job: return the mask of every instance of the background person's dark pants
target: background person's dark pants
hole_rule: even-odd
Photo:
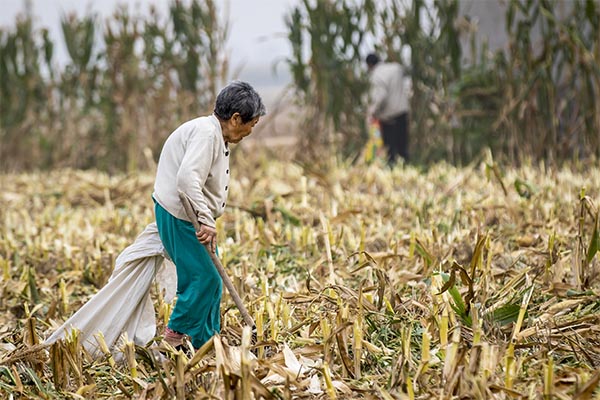
[[[388,163],[392,164],[396,162],[398,156],[402,157],[406,163],[409,161],[408,147],[409,143],[408,133],[408,113],[404,113],[388,121],[380,121],[380,125],[383,142],[386,147],[388,154]]]

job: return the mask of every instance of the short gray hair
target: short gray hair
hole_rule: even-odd
[[[223,120],[229,120],[237,111],[240,115],[243,123],[246,123],[259,116],[266,115],[266,109],[260,96],[250,84],[242,81],[235,80],[221,90],[217,97],[214,112],[217,117]]]

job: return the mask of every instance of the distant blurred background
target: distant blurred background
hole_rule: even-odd
[[[364,57],[374,49],[386,59],[401,62],[411,83],[411,153],[415,155],[413,162],[425,164],[440,160],[465,165],[489,150],[500,160],[512,163],[529,161],[549,163],[596,158],[600,153],[600,104],[596,100],[600,91],[599,3],[594,0],[378,0],[301,0],[158,1],[154,0],[85,2],[70,0],[0,0],[0,170],[11,171],[64,167],[95,168],[115,173],[151,168],[167,135],[182,121],[210,112],[217,90],[233,78],[247,80],[261,92],[270,112],[245,146],[256,146],[314,164],[332,154],[356,163],[367,138],[365,110],[368,86]],[[278,146],[288,146],[285,152],[278,151]]]
[[[290,54],[290,48],[287,41],[284,16],[298,0],[259,0],[251,2],[240,0],[228,0],[215,3],[218,17],[224,21],[228,21],[230,26],[226,49],[230,56],[232,75],[251,82],[265,91],[269,91],[275,87],[281,88],[290,82],[289,72],[281,61]],[[115,0],[91,1],[67,0],[0,0],[0,28],[7,29],[14,27],[17,15],[30,13],[36,27],[47,27],[50,36],[56,44],[54,57],[58,65],[65,66],[70,60],[69,52],[65,45],[60,20],[65,15],[74,14],[80,17],[91,14],[97,15],[98,23],[113,16],[118,7],[126,7],[130,13],[148,16],[152,7],[160,15],[165,16],[169,14],[170,0]]]

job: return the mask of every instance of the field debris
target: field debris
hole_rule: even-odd
[[[102,353],[94,357],[86,352],[76,331],[49,347],[40,344],[107,282],[118,255],[152,219],[152,174],[110,176],[94,171],[59,170],[48,173],[0,175],[0,306],[3,320],[0,326],[0,393],[1,397],[116,399],[208,398],[235,399],[339,398],[400,399],[456,398],[592,398],[598,391],[600,362],[599,235],[597,201],[600,194],[600,172],[593,168],[578,172],[575,167],[558,169],[534,166],[505,169],[495,166],[502,180],[489,173],[489,161],[463,169],[440,163],[425,170],[405,165],[391,169],[381,164],[336,166],[318,174],[295,163],[263,159],[244,154],[236,158],[229,208],[217,225],[221,261],[257,326],[256,344],[229,296],[225,293],[222,305],[222,332],[194,354],[173,350],[158,337],[141,347],[124,337],[113,350],[101,345]],[[159,333],[168,319],[172,304],[158,286],[151,291]],[[526,183],[533,191],[516,190]]]

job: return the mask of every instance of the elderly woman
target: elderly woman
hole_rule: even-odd
[[[230,171],[229,167],[230,143],[237,143],[250,134],[261,116],[265,115],[265,108],[259,95],[247,82],[235,81],[222,89],[217,98],[213,115],[197,118],[183,124],[170,134],[162,149],[158,165],[153,195],[158,231],[165,250],[176,266],[177,276],[177,300],[164,335],[166,341],[175,347],[182,346],[184,335],[188,335],[194,348],[199,348],[220,330],[220,304],[222,289],[222,281],[207,251],[216,252],[216,220],[224,211],[229,187]],[[187,196],[191,202],[201,227],[196,233],[179,198],[179,191]]]

